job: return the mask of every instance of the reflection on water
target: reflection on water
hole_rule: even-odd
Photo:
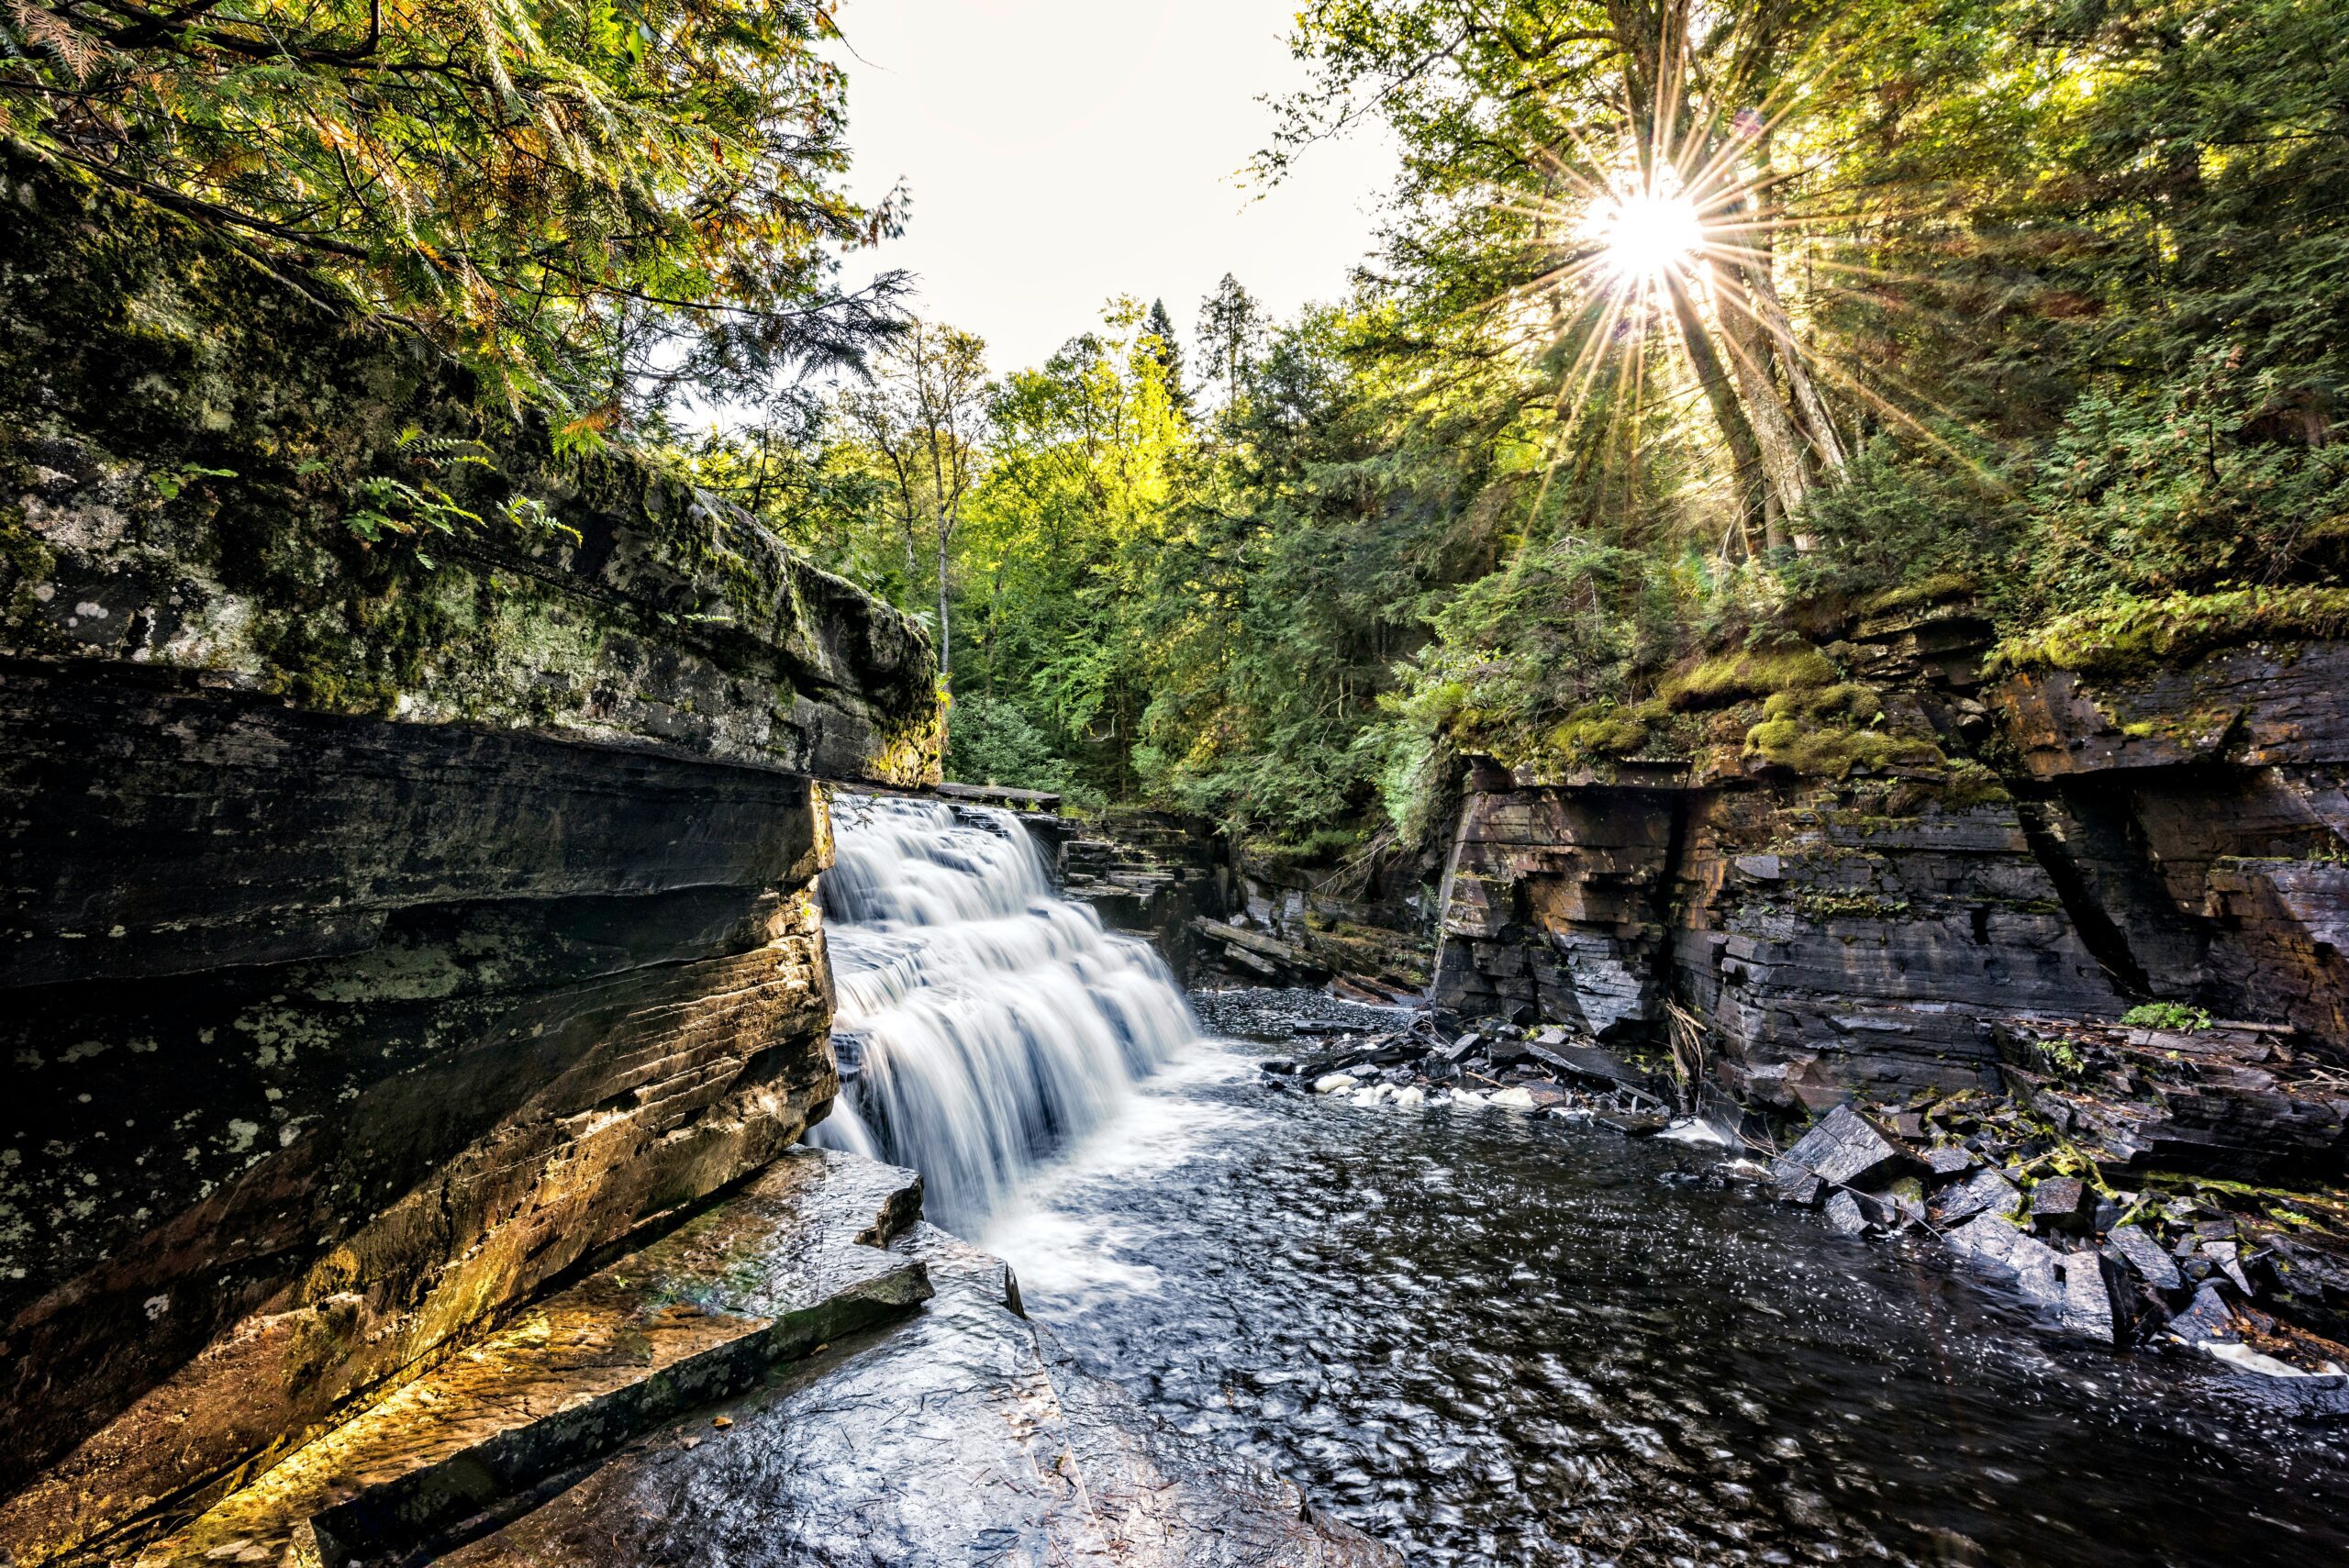
[[[2187,1357],[2119,1356],[2056,1340],[1926,1255],[1849,1241],[1736,1188],[1702,1183],[1721,1154],[1486,1111],[1405,1112],[1305,1100],[1263,1089],[1245,1046],[1183,1046],[1105,1127],[1026,1182],[1023,1203],[998,1215],[982,1239],[1019,1268],[1030,1311],[1175,1425],[1217,1438],[1294,1477],[1320,1506],[1396,1543],[1414,1563],[1698,1565],[1863,1561],[1922,1564],[2312,1564],[2349,1562],[2349,1461],[2341,1434],[2263,1410],[2211,1364]],[[1258,995],[1200,1002],[1210,1027],[1281,1015]]]

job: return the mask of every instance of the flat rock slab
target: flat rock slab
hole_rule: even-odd
[[[885,1249],[918,1218],[921,1186],[914,1173],[843,1153],[796,1149],[742,1193],[554,1296],[294,1454],[139,1560],[142,1568],[230,1562],[323,1568],[407,1550],[547,1478],[607,1453],[683,1411],[725,1400],[829,1340],[909,1313],[933,1293],[922,1260]]]
[[[2066,1303],[2062,1254],[2018,1229],[2007,1219],[1993,1214],[1980,1214],[1946,1236],[1947,1244],[1954,1252],[1976,1268],[2009,1277],[2024,1296],[2042,1305],[2060,1308]]]
[[[1831,1185],[1866,1185],[1898,1173],[1915,1158],[1847,1103],[1836,1106],[1782,1156],[1786,1162],[1807,1170]]]
[[[1152,1422],[1113,1387],[1088,1377],[1012,1306],[1017,1294],[1002,1263],[924,1224],[901,1247],[928,1264],[940,1294],[919,1316],[842,1343],[729,1406],[721,1428],[707,1413],[652,1436],[536,1511],[439,1560],[442,1568],[633,1568],[649,1562],[723,1563],[729,1568],[894,1568],[913,1564],[1113,1563],[1134,1568],[1388,1568],[1401,1557],[1346,1527],[1311,1520],[1298,1494],[1224,1451]]]

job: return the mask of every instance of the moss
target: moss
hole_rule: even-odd
[[[1950,603],[1973,596],[1978,587],[1974,578],[1965,573],[1939,573],[1913,583],[1886,590],[1864,599],[1857,608],[1863,616],[1883,615],[1904,609]]]
[[[2136,673],[2192,660],[2212,651],[2266,639],[2293,640],[2349,635],[2349,588],[2304,586],[2279,589],[2245,587],[2199,595],[2175,594],[2160,598],[2123,597],[2060,617],[2034,631],[2008,639],[1994,651],[1988,667],[1991,672],[2066,670],[2110,676]]]
[[[1824,687],[1773,694],[1764,704],[1765,721],[1798,720],[1810,724],[1854,728],[1869,725],[1883,716],[1884,708],[1880,698],[1873,688],[1857,683],[1846,683]]]
[[[1946,810],[1963,810],[1980,806],[2007,803],[2011,799],[2011,795],[1995,772],[1986,765],[1970,759],[1960,759],[1949,764],[1945,783],[1941,792],[1941,803]]]
[[[1664,681],[1656,699],[1672,711],[1684,712],[1720,707],[1773,694],[1831,685],[1837,679],[1837,670],[1822,652],[1808,643],[1791,642],[1708,659]]]
[[[1876,730],[1838,728],[1783,717],[1754,726],[1747,735],[1747,753],[1802,776],[1843,779],[1858,767],[1878,770],[1893,766],[1930,767],[1943,762],[1943,755],[1933,742]]]
[[[1660,703],[1651,702],[1627,707],[1604,703],[1578,710],[1553,729],[1547,739],[1548,749],[1568,758],[1587,756],[1620,757],[1634,755],[1646,748],[1668,712]]]

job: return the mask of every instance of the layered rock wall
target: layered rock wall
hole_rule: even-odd
[[[2349,816],[2343,789],[2349,739],[2337,695],[2349,673],[2349,649],[2336,643],[2235,648],[2130,672],[1984,674],[1984,625],[1958,608],[1838,646],[1846,673],[1875,680],[1892,728],[1910,728],[1937,762],[1863,765],[1816,777],[1747,751],[1628,763],[1560,782],[1482,765],[1472,773],[1447,876],[1435,1000],[1455,1012],[1569,1023],[1607,1040],[1662,1045],[1665,1008],[1676,1005],[1704,1030],[1716,1076],[1737,1093],[1784,1106],[1998,1082],[2001,1030],[2011,1019],[2110,1021],[2134,1004],[2160,1000],[2296,1029],[2321,1054],[2348,1049]]]
[[[935,781],[939,725],[930,649],[907,620],[796,558],[753,520],[635,458],[584,449],[533,412],[482,404],[465,373],[414,337],[340,314],[281,267],[8,150],[0,165],[0,1044],[9,1089],[0,1156],[0,1557],[115,1556],[126,1530],[190,1511],[304,1436],[418,1375],[462,1337],[615,1248],[638,1243],[767,1167],[829,1106],[828,967],[808,887],[829,856],[820,776],[911,785]]]

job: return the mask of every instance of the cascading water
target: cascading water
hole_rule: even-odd
[[[940,1223],[968,1233],[1006,1203],[1019,1175],[1055,1149],[1103,1125],[1126,1101],[1134,1084],[1197,1036],[1194,1019],[1164,966],[1144,943],[1106,932],[1093,910],[1055,896],[1037,848],[1011,813],[932,801],[841,795],[834,805],[835,864],[820,884],[838,1000],[835,1036],[860,1070],[812,1140],[874,1155],[923,1173],[927,1212]]]

